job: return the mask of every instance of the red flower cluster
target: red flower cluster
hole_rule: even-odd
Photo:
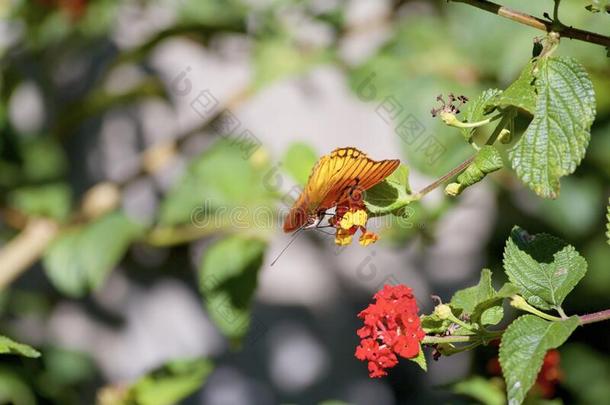
[[[541,394],[544,398],[551,398],[554,396],[556,387],[562,379],[562,373],[559,366],[560,362],[560,354],[558,350],[550,350],[546,353],[542,367],[537,377],[536,383],[536,387],[540,390]]]
[[[362,340],[355,353],[356,358],[363,361],[367,361],[370,378],[381,377],[387,375],[386,369],[394,367],[398,362],[397,355],[407,358],[417,357],[421,350],[420,343],[424,339],[425,334],[421,327],[416,301],[411,289],[403,285],[391,286],[387,285],[374,295],[375,302],[359,313],[358,317],[364,321],[364,326],[357,331],[358,335]]]

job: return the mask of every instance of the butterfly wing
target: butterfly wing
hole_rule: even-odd
[[[400,164],[400,160],[388,160],[376,161],[368,158],[366,154],[355,148],[349,147],[336,149],[330,154],[322,157],[315,166],[303,192],[292,208],[285,221],[284,229],[287,233],[298,228],[307,222],[309,216],[316,215],[318,211],[325,210],[334,206],[339,202],[349,199],[351,193],[355,190],[362,192],[376,185],[392,173]]]
[[[330,153],[330,160],[336,160],[335,171],[327,183],[327,187],[324,191],[324,197],[320,204],[319,209],[327,209],[335,205],[339,202],[352,199],[354,191],[361,193],[376,185],[382,181],[393,172],[401,164],[398,159],[377,161],[371,159],[364,153],[355,148],[339,148]]]

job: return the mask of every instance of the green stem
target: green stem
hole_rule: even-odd
[[[518,295],[513,295],[511,300],[510,305],[514,307],[538,316],[544,319],[551,321],[562,321],[562,318],[556,317],[543,312],[535,308],[529,304],[527,302],[522,296]]]
[[[554,308],[560,315],[562,319],[567,319],[568,317],[564,311],[562,307],[558,306]]]
[[[450,113],[441,113],[441,118],[447,125],[459,128],[465,128],[467,129],[480,127],[489,124],[489,123],[501,118],[504,115],[500,114],[496,114],[495,116],[479,121],[475,122],[464,122],[459,120],[454,114]]]
[[[493,145],[496,141],[502,130],[506,128],[515,117],[517,113],[515,109],[510,108],[506,110],[506,111],[502,116],[502,120],[498,124],[491,135],[489,139],[487,140],[486,145]]]
[[[475,329],[472,325],[468,324],[461,320],[451,313],[448,319],[454,323],[470,331],[474,331]]]
[[[479,339],[477,336],[474,335],[470,336],[425,336],[422,342],[424,344],[433,344],[454,343],[461,343],[478,341]]]

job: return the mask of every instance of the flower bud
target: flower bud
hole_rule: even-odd
[[[463,186],[459,183],[454,182],[446,186],[445,190],[445,194],[454,197],[460,194],[463,189]]]
[[[435,307],[433,314],[443,320],[452,318],[453,314],[451,309],[449,305],[445,304],[440,304]]]

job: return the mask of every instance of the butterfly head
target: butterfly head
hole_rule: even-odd
[[[286,216],[283,227],[284,232],[289,233],[295,231],[299,229],[306,229],[314,227],[320,222],[320,219],[316,212],[311,212],[301,207],[293,207]]]

